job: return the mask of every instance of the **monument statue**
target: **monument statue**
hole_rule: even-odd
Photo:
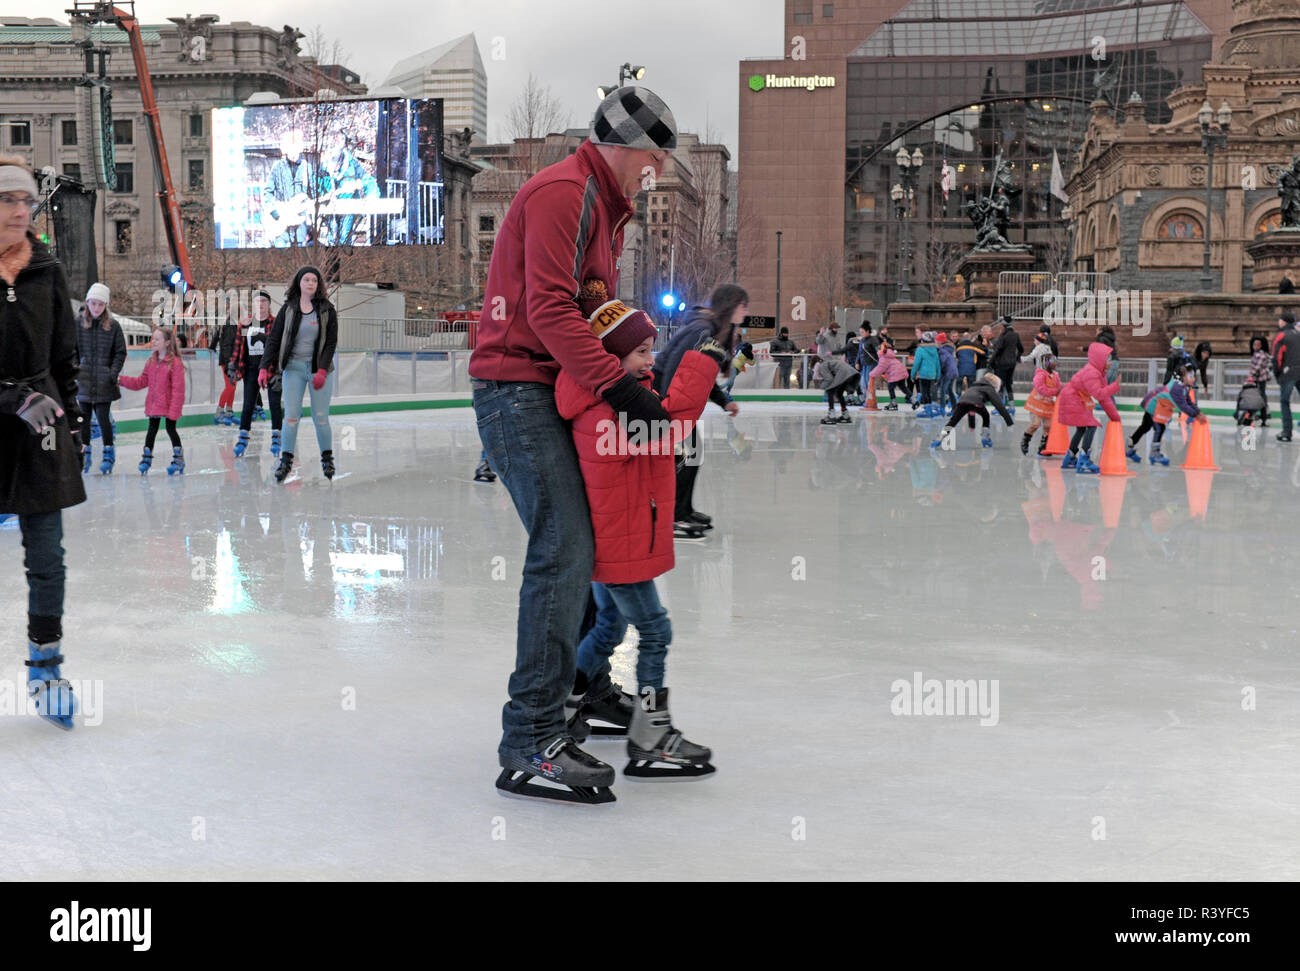
[[[1013,203],[1022,191],[1012,182],[1009,170],[1004,168],[1000,154],[995,163],[995,169],[989,195],[964,204],[963,208],[967,210],[976,231],[976,244],[973,251],[1010,251],[1023,252],[1030,249],[1027,245],[1010,243],[1008,236]]]
[[[1281,199],[1281,229],[1300,229],[1300,156],[1295,156],[1289,168],[1281,169],[1278,173],[1278,193]]]

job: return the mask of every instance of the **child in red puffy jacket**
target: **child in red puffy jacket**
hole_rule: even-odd
[[[185,371],[173,333],[169,328],[156,328],[152,334],[151,353],[139,377],[119,376],[119,386],[132,390],[148,389],[145,406],[148,423],[145,446],[139,468],[142,475],[147,474],[151,466],[153,450],[160,422],[165,421],[167,433],[173,447],[173,459],[167,470],[169,475],[183,472],[185,466],[181,440],[177,430],[177,422],[181,416],[185,398]]]
[[[713,773],[710,749],[689,742],[672,726],[663,674],[672,629],[658,597],[653,579],[673,567],[673,520],[676,474],[673,446],[687,438],[703,410],[719,373],[727,367],[729,352],[708,338],[695,350],[685,352],[662,404],[671,419],[666,428],[629,427],[605,400],[584,389],[563,370],[556,379],[555,398],[559,414],[571,423],[590,508],[595,542],[594,596],[598,610],[596,623],[578,647],[578,674],[571,702],[570,732],[580,741],[587,737],[589,717],[627,728],[629,762],[624,774],[636,777],[698,778]],[[616,301],[607,301],[590,314],[594,332],[628,372],[650,387],[656,329],[647,316]],[[637,628],[639,701],[633,705],[619,692],[608,692],[609,659],[630,625]],[[595,710],[589,700],[615,697]]]
[[[1099,422],[1092,409],[1099,403],[1111,421],[1120,422],[1120,416],[1113,402],[1120,389],[1119,380],[1107,384],[1106,376],[1113,349],[1104,343],[1094,342],[1088,347],[1086,364],[1063,387],[1058,397],[1057,414],[1060,422],[1073,430],[1068,453],[1063,459],[1061,467],[1085,474],[1097,474],[1101,470],[1090,458],[1091,445]]]

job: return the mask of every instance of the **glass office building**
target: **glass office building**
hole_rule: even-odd
[[[1213,33],[1184,2],[1122,3],[1111,0],[912,0],[847,56],[845,208],[845,270],[848,289],[879,308],[898,298],[901,228],[890,190],[901,178],[894,159],[901,145],[925,155],[912,208],[911,300],[944,299],[943,283],[953,284],[956,262],[972,247],[975,233],[962,205],[988,192],[998,159],[1021,191],[1014,203],[1009,241],[1033,245],[1042,267],[1067,270],[1069,243],[1060,201],[1049,194],[1054,150],[1067,176],[1088,126],[1089,104],[1101,98],[1119,113],[1135,91],[1144,103],[1147,120],[1155,124],[1170,120],[1165,98],[1176,88],[1201,81],[1201,66],[1214,55]],[[945,161],[953,168],[954,182],[945,200],[939,174]]]

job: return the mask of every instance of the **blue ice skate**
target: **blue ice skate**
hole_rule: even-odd
[[[42,645],[29,642],[29,659],[25,662],[29,669],[28,686],[29,696],[34,699],[38,714],[61,729],[70,730],[74,727],[73,716],[76,711],[76,703],[71,683],[61,678],[59,665],[64,659],[59,652],[60,641]]]

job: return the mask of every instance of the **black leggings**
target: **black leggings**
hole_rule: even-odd
[[[975,425],[974,417],[978,414],[982,419],[982,428],[990,428],[990,415],[986,407],[965,402],[959,402],[947,423],[947,427],[955,427],[963,417],[969,417],[969,427],[973,429]]]
[[[101,431],[102,445],[107,446],[114,446],[114,438],[110,410],[111,402],[97,402],[92,404],[82,399],[82,410],[86,422],[84,437],[88,446],[90,439],[89,419],[92,409]]]
[[[888,383],[889,394],[891,403],[895,401],[895,390],[902,392],[905,401],[908,397],[906,381],[892,381]]]
[[[1008,368],[1000,369],[994,372],[1001,379],[1003,401],[1009,404],[1014,402],[1014,396],[1013,383],[1015,371],[1015,364]]]
[[[676,487],[674,521],[688,521],[695,510],[693,506],[693,492],[700,465],[701,447],[698,432],[698,424],[692,428],[691,434],[682,443],[683,453],[676,457]]]
[[[251,427],[255,407],[260,395],[260,389],[257,380],[257,375],[261,365],[262,355],[248,357],[245,368],[244,393],[240,424],[241,431],[248,431]],[[272,425],[273,430],[281,430],[283,423],[282,397],[279,390],[272,390],[268,388]]]
[[[151,451],[154,446],[160,422],[165,420],[166,431],[173,447],[179,448],[182,444],[177,428],[177,424],[175,420],[169,418],[163,419],[156,416],[149,416],[145,447]]]
[[[933,379],[917,378],[915,381],[920,397],[920,404],[929,404],[934,402],[934,390],[937,382]]]
[[[827,390],[828,402],[828,407],[833,410],[834,409],[837,399],[842,410],[847,410],[847,405],[845,399],[845,395],[852,382],[848,382],[833,387]]]
[[[1075,429],[1069,446],[1071,455],[1081,450],[1090,451],[1095,434],[1098,426],[1080,426]]]
[[[1161,441],[1167,426],[1163,423],[1156,423],[1150,413],[1144,412],[1141,423],[1131,438],[1131,444],[1135,447],[1138,443],[1151,428],[1155,428],[1153,439],[1154,443],[1158,445]]]

